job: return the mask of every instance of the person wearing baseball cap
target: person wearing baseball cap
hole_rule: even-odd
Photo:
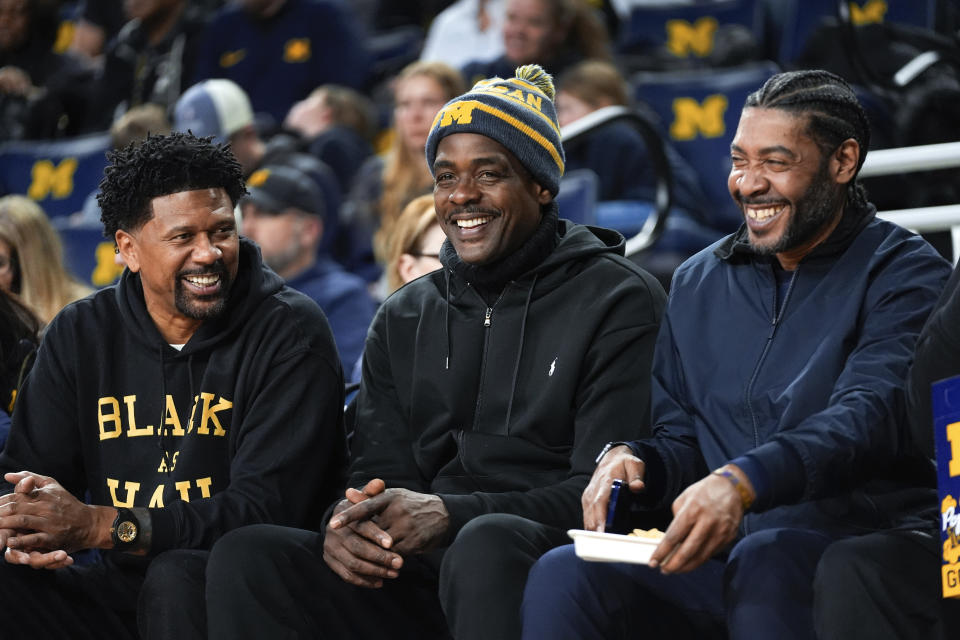
[[[325,313],[332,329],[343,366],[349,370],[361,355],[367,330],[376,308],[363,279],[344,270],[320,248],[324,232],[325,209],[323,196],[309,175],[293,167],[272,164],[256,171],[247,180],[248,194],[241,202],[243,234],[259,245],[264,262],[286,281],[288,285],[312,298]]]
[[[654,278],[623,257],[625,239],[617,232],[562,221],[555,200],[564,166],[551,76],[537,65],[518,68],[515,77],[486,79],[446,104],[435,118],[426,144],[437,218],[447,238],[439,253],[443,268],[406,284],[384,301],[368,333],[351,443],[352,461],[344,500],[329,506],[326,530],[318,533],[279,527],[252,527],[224,538],[210,557],[207,598],[210,638],[254,638],[281,630],[295,637],[405,638],[410,637],[517,638],[520,632],[520,605],[527,572],[542,553],[569,540],[565,531],[582,526],[580,497],[593,469],[596,452],[606,443],[648,432],[651,358],[666,294]]]

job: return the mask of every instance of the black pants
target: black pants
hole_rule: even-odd
[[[384,581],[382,589],[357,588],[342,581],[322,560],[322,537],[314,532],[264,525],[245,527],[225,535],[213,548],[207,574],[207,612],[211,639],[276,638],[426,639],[455,637],[459,640],[477,638],[507,640],[520,637],[520,605],[528,570],[543,552],[566,541],[564,532],[516,516],[494,514],[478,517],[465,526],[448,549],[407,559],[397,579]]]
[[[960,599],[941,599],[940,570],[941,545],[938,537],[914,531],[888,531],[851,538],[832,544],[824,554],[818,566],[815,582],[814,618],[819,640],[855,640],[860,638],[874,640],[929,640],[956,638],[960,627]]]
[[[175,550],[158,555],[150,564],[134,562],[129,566],[120,566],[110,558],[85,566],[73,566],[50,571],[8,564],[0,559],[0,602],[4,603],[0,620],[0,636],[5,640],[37,640],[41,638],[100,639],[166,639],[187,640],[206,637],[206,624],[203,603],[205,565],[209,551]]]

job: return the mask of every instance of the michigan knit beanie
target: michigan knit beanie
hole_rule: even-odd
[[[440,139],[455,133],[474,133],[486,136],[498,142],[511,152],[530,173],[538,184],[556,196],[563,173],[565,159],[553,100],[555,91],[551,76],[538,65],[526,65],[516,69],[515,78],[505,79],[497,77],[480,81],[468,92],[448,102],[435,117],[426,144],[426,157],[431,175]]]

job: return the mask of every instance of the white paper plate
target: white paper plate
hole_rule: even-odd
[[[585,560],[603,562],[622,562],[640,564],[648,564],[650,557],[660,542],[660,538],[653,538],[605,533],[584,530],[572,529],[567,532],[574,541],[576,555]]]

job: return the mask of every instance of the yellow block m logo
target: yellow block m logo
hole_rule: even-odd
[[[455,122],[459,124],[470,124],[472,121],[472,112],[477,103],[473,101],[461,101],[448,106],[443,110],[440,122],[440,127],[449,126]]]
[[[678,57],[688,57],[691,52],[699,57],[704,57],[710,54],[714,48],[715,36],[718,26],[717,18],[705,16],[698,19],[693,25],[686,20],[668,20],[666,24],[667,48],[671,53]]]
[[[883,0],[868,0],[862,7],[855,2],[849,2],[850,15],[852,23],[857,26],[866,24],[881,23],[883,22],[888,9],[888,3]]]
[[[706,138],[721,137],[725,132],[724,116],[729,103],[725,95],[715,94],[706,98],[701,105],[694,98],[685,97],[675,98],[673,104],[674,120],[670,127],[670,134],[673,139],[684,141],[693,139],[699,134]]]
[[[72,193],[74,188],[73,179],[78,165],[77,158],[64,158],[57,167],[49,160],[39,160],[33,164],[31,173],[32,181],[27,193],[28,197],[36,201],[42,200],[50,194],[57,199],[64,199]]]

